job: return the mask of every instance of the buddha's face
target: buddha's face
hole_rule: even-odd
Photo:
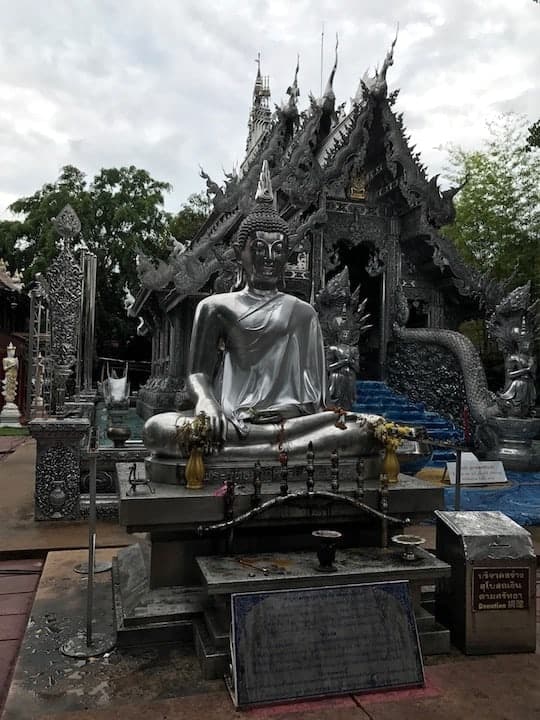
[[[253,287],[261,289],[271,289],[275,288],[281,277],[288,258],[288,245],[286,236],[279,232],[255,231],[248,239],[241,253],[240,258],[248,279],[248,284]]]

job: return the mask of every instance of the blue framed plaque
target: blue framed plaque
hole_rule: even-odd
[[[370,691],[424,686],[423,665],[414,613],[407,581],[390,582],[233,594],[231,598],[231,674],[229,686],[235,706],[242,707]]]

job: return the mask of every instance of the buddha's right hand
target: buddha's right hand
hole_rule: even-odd
[[[196,403],[195,410],[195,416],[204,412],[208,420],[210,428],[210,437],[212,442],[221,445],[225,442],[226,434],[227,421],[221,405],[214,400],[209,398],[202,398]]]
[[[210,438],[213,443],[221,445],[225,442],[226,434],[227,421],[221,405],[216,399],[214,395],[212,386],[207,375],[203,372],[190,374],[187,379],[187,386],[195,402],[195,414],[197,415],[203,411],[208,418],[210,427]]]

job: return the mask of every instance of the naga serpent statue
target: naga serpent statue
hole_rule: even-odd
[[[439,328],[405,328],[408,317],[407,301],[403,293],[399,291],[397,305],[396,321],[393,326],[394,337],[401,342],[410,343],[434,344],[445,348],[456,358],[460,366],[465,388],[466,398],[472,418],[476,425],[475,444],[480,453],[488,453],[501,445],[501,432],[516,429],[510,426],[518,424],[520,433],[525,438],[527,424],[532,435],[536,435],[536,420],[529,416],[535,412],[530,403],[519,413],[508,409],[508,379],[503,390],[498,393],[491,392],[488,387],[485,371],[479,353],[469,338],[458,332]],[[487,323],[490,333],[497,341],[510,335],[517,324],[523,334],[523,327],[527,325],[527,337],[534,336],[538,325],[537,312],[539,301],[529,306],[530,294],[530,283],[514,290],[496,306]],[[499,346],[505,355],[505,364],[508,365],[509,354],[512,348],[498,342]]]

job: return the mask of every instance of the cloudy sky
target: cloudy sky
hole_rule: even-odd
[[[440,146],[450,142],[475,147],[486,134],[485,121],[503,110],[524,113],[532,122],[540,117],[540,3],[529,0],[161,0],[0,0],[0,216],[5,216],[8,203],[57,178],[60,167],[70,162],[91,176],[101,168],[133,164],[148,170],[156,178],[172,182],[174,189],[165,202],[168,210],[178,209],[190,193],[202,190],[199,164],[216,180],[242,160],[258,51],[261,55],[262,73],[270,76],[273,103],[282,101],[300,53],[300,104],[306,106],[309,92],[320,94],[321,27],[324,22],[324,79],[332,65],[336,32],[339,36],[339,66],[334,86],[339,103],[351,98],[365,69],[381,62],[400,22],[394,64],[388,75],[390,89],[401,88],[398,107],[431,175],[442,170],[446,155]]]

